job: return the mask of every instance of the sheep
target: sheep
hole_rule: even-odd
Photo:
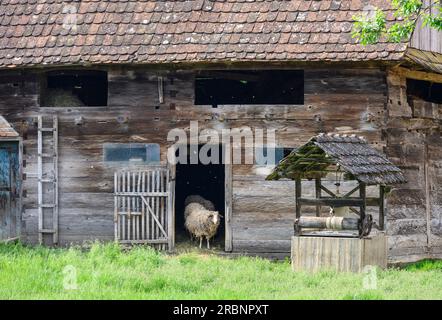
[[[211,201],[206,199],[199,195],[191,195],[186,197],[184,205],[186,206],[191,203],[198,203],[202,205],[208,210],[213,211],[215,210],[215,206],[214,205]]]
[[[190,232],[190,234],[200,239],[199,249],[203,248],[202,247],[202,241],[205,236],[207,243],[207,249],[210,249],[210,245],[209,240],[216,234],[220,221],[220,216],[218,211],[213,211],[205,209],[203,206],[197,203],[189,203],[186,209],[188,213],[185,221],[185,225],[186,229]]]
[[[184,214],[185,220],[189,216],[192,211],[201,210],[207,210],[207,208],[202,205],[202,204],[194,202],[190,203],[188,203],[185,208]]]

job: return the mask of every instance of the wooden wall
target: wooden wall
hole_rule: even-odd
[[[35,117],[39,114],[49,115],[57,114],[59,118],[59,135],[60,240],[62,244],[92,239],[109,240],[113,238],[113,212],[112,208],[113,172],[118,168],[103,162],[102,145],[107,142],[133,142],[160,143],[164,162],[167,146],[166,137],[169,130],[175,128],[189,128],[189,120],[199,120],[199,127],[217,129],[243,127],[276,129],[277,142],[280,146],[295,147],[307,142],[312,136],[320,132],[336,132],[363,135],[376,147],[382,150],[386,143],[385,134],[382,130],[386,124],[387,92],[386,73],[379,69],[351,69],[339,67],[305,68],[305,105],[269,106],[221,106],[217,108],[193,105],[193,79],[195,72],[175,70],[163,71],[144,69],[109,69],[109,98],[107,107],[87,107],[68,109],[39,107],[38,73],[33,71],[21,72],[4,71],[0,73],[0,111],[14,126],[24,139],[26,167],[24,210],[23,214],[24,230],[27,241],[33,243],[37,240],[36,178],[36,130]],[[232,171],[232,196],[233,204],[232,229],[233,251],[266,252],[283,252],[288,254],[294,216],[294,184],[288,181],[265,182],[265,169],[252,165],[234,165]],[[164,77],[164,102],[160,104],[158,98],[158,74]],[[82,116],[81,126],[74,123]],[[420,135],[412,133],[413,140]]]
[[[419,19],[417,25],[411,39],[410,47],[418,49],[424,51],[430,51],[442,54],[442,32],[429,27],[430,26],[423,26],[423,22],[422,19]],[[438,12],[436,6],[430,4],[436,2],[433,0],[423,0],[425,7],[430,7],[429,12],[436,16]]]
[[[442,141],[440,130],[440,120],[442,120],[442,105],[430,103],[411,97],[407,97],[406,90],[406,78],[438,81],[442,82],[442,76],[428,73],[410,71],[406,69],[398,68],[390,71],[388,75],[389,98],[388,109],[388,121],[384,131],[387,145],[386,153],[389,158],[401,167],[405,173],[408,183],[393,190],[389,199],[387,222],[389,238],[390,256],[399,261],[414,260],[424,257],[440,257],[442,253]]]

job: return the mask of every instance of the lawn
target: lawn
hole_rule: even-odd
[[[426,261],[403,268],[376,272],[375,276],[363,274],[337,274],[333,272],[323,272],[315,274],[295,273],[291,271],[289,262],[272,262],[264,259],[244,257],[236,258],[224,258],[208,252],[202,253],[195,251],[172,255],[162,254],[145,247],[136,247],[130,250],[124,250],[115,244],[102,244],[96,243],[88,250],[78,248],[64,249],[51,249],[40,247],[27,247],[20,244],[0,244],[0,299],[442,299],[442,261]],[[372,288],[363,287],[368,278]]]

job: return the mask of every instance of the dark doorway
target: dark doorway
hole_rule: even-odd
[[[186,197],[190,195],[199,195],[213,202],[217,211],[224,217],[225,205],[225,166],[222,161],[222,151],[220,145],[219,149],[220,159],[216,164],[211,163],[207,164],[202,164],[198,159],[198,164],[190,164],[190,159],[188,159],[187,164],[176,164],[176,170],[175,193],[175,214],[176,242],[189,242],[190,238],[184,226],[184,202]],[[220,249],[224,249],[225,220],[222,218],[216,237],[211,242],[212,246]],[[190,149],[188,146],[188,158],[190,158]],[[201,147],[202,146],[198,146],[198,153]],[[195,241],[195,246],[198,244]]]
[[[17,231],[20,223],[18,220],[18,215],[20,195],[19,164],[19,146],[18,142],[0,142],[0,240],[10,239],[19,236]]]

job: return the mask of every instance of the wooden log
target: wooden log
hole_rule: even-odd
[[[296,220],[295,224],[300,228],[320,229],[343,230],[359,230],[359,219],[355,218],[339,217],[312,217],[302,216]]]
[[[355,206],[359,206],[363,205],[364,201],[362,199],[354,198],[322,198],[318,199],[304,198],[297,199],[301,205],[307,205],[314,206],[321,205],[334,207]]]

